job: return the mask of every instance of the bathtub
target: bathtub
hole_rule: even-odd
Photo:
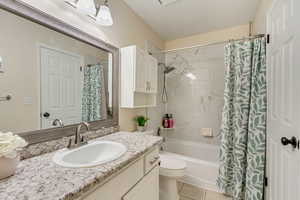
[[[166,143],[163,145],[164,149],[163,155],[164,153],[171,157],[177,159],[183,160],[187,163],[186,175],[179,181],[189,184],[197,186],[201,188],[218,192],[218,189],[216,185],[216,181],[218,174],[218,151],[219,147],[217,145],[213,145],[202,143],[172,139],[167,139]]]

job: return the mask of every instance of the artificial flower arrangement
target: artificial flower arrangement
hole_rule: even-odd
[[[16,169],[19,160],[18,151],[20,150],[27,145],[27,143],[24,139],[17,135],[15,135],[11,132],[5,133],[0,132],[0,179],[6,178],[7,177],[13,175]]]

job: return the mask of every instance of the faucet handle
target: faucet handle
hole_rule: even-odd
[[[86,127],[87,131],[90,131],[90,124],[87,122],[82,122]]]
[[[64,128],[64,125],[61,119],[54,119],[52,123],[53,126],[58,126],[62,128]]]
[[[83,144],[87,143],[88,139],[88,137],[89,136],[85,135],[81,137],[81,143],[85,143]]]
[[[74,144],[74,140],[71,138],[70,138],[68,143],[67,148],[70,148],[68,149],[72,148],[72,147]]]

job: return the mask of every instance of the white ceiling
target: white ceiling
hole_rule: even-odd
[[[200,33],[207,32],[228,27],[245,24],[254,19],[254,18],[259,0],[178,0],[166,6],[161,6],[158,0],[124,0],[138,15],[142,17],[144,21],[152,27],[156,32],[160,34],[163,39],[170,40]],[[166,1],[168,0],[161,0]]]

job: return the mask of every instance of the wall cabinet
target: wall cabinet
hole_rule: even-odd
[[[149,152],[144,155],[139,159],[131,164],[118,174],[110,178],[105,184],[95,188],[82,196],[80,199],[83,200],[143,200],[159,200],[159,168],[158,164],[159,160],[159,151],[157,146],[155,149]]]
[[[135,46],[129,46],[121,49],[121,98],[121,107],[126,108],[131,108],[152,107],[156,106],[156,98],[158,86],[158,63],[156,59],[143,50]]]
[[[158,64],[157,60],[153,57],[151,56],[147,56],[146,59],[146,66],[147,70],[146,80],[146,91],[150,92],[151,93],[157,93],[158,87]]]
[[[146,78],[147,74],[147,67],[145,63],[145,61],[147,58],[147,57],[146,53],[142,50],[138,48],[134,47],[130,47],[122,50],[122,52],[126,51],[130,51],[130,55],[123,58],[126,60],[127,59],[132,59],[132,63],[130,63],[134,69],[133,72],[134,73],[133,76],[135,80],[134,88],[134,92],[147,92]],[[126,68],[123,70],[125,70],[130,67],[125,60],[123,67]],[[128,78],[124,76],[125,79]],[[130,79],[126,80],[123,81],[127,81]],[[121,65],[123,64],[122,62]]]

